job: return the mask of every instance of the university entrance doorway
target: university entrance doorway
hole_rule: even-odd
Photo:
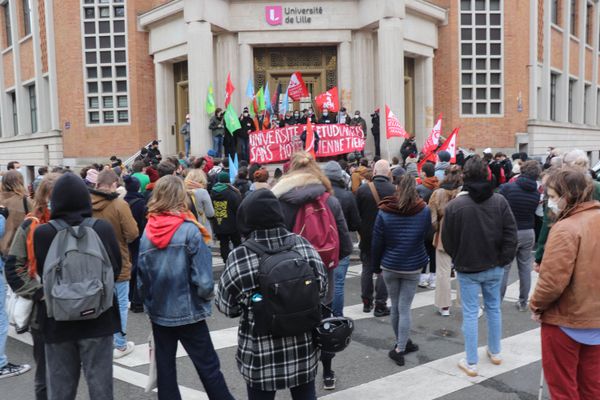
[[[177,153],[184,151],[185,147],[183,136],[179,134],[181,127],[185,122],[185,117],[189,112],[189,100],[188,77],[188,68],[187,61],[184,61],[173,64],[175,88],[176,119],[177,123],[176,123],[174,135],[176,138],[176,147]]]
[[[279,48],[254,48],[254,81],[257,88],[264,87],[268,81],[271,95],[275,93],[278,85],[281,85],[281,94],[278,100],[280,113],[284,113],[281,106],[291,74],[296,71],[301,72],[309,92],[309,96],[298,101],[290,102],[286,111],[301,110],[312,106],[314,108],[314,98],[337,85],[337,47],[281,47]]]

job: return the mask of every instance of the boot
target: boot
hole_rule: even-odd
[[[373,301],[369,299],[363,298],[363,312],[366,313],[370,313],[373,309]]]

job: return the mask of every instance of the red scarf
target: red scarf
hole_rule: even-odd
[[[35,256],[33,239],[35,230],[39,225],[47,223],[50,219],[50,211],[46,208],[42,210],[36,210],[26,216],[25,220],[31,220],[31,222],[27,236],[26,241],[26,245],[28,265],[28,273],[31,278],[35,278],[37,274],[37,262]]]
[[[188,211],[183,213],[171,213],[149,214],[148,218],[148,222],[146,226],[146,236],[157,248],[162,249],[166,248],[169,244],[173,236],[179,227],[186,221],[192,222],[197,226],[201,233],[204,241],[208,243],[211,238],[210,234],[205,227],[198,223],[196,219],[191,212]]]

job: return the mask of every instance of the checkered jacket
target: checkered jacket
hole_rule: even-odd
[[[233,318],[241,315],[238,332],[238,348],[236,356],[238,367],[242,375],[249,385],[264,391],[280,390],[308,383],[315,379],[319,355],[310,332],[292,337],[257,336],[253,334],[254,322],[250,299],[252,295],[258,291],[259,259],[255,253],[251,252],[244,246],[239,246],[230,253],[225,270],[220,278],[216,298],[216,306],[224,314]],[[327,286],[327,277],[324,265],[316,251],[307,240],[282,228],[255,231],[249,237],[267,248],[275,248],[283,245],[291,235],[295,242],[294,250],[307,259],[319,276],[320,280],[321,297],[324,296]]]

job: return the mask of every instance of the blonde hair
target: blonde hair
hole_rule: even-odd
[[[206,188],[207,184],[207,179],[206,175],[203,170],[199,169],[190,169],[187,174],[185,180],[186,184],[189,181],[199,184],[204,188]]]
[[[304,151],[300,151],[293,154],[290,163],[290,168],[288,174],[292,175],[296,173],[307,173],[318,178],[325,187],[327,192],[333,193],[333,189],[330,181],[323,173],[310,153]]]
[[[34,196],[33,209],[39,212],[43,212],[48,206],[48,201],[53,189],[56,182],[61,175],[57,173],[48,173],[44,175],[44,176],[39,186],[36,191]]]
[[[13,170],[9,170],[2,178],[2,185],[1,183],[2,192],[8,193],[12,192],[19,195],[23,197],[28,196],[24,184],[24,179],[20,172]]]
[[[178,177],[171,175],[166,175],[159,179],[154,187],[152,196],[148,204],[148,212],[151,213],[158,214],[171,212],[175,213],[180,212],[184,212],[188,210],[188,208],[186,204],[187,196],[183,181]]]

